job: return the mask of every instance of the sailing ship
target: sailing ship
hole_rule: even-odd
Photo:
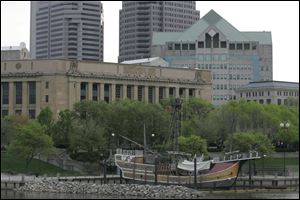
[[[145,138],[145,127],[144,130],[144,146],[139,144],[132,140],[121,135],[120,136],[144,148],[144,150],[131,150],[117,149],[114,158],[116,166],[120,169],[123,178],[135,183],[152,184],[162,184],[183,185],[188,187],[207,188],[230,188],[235,183],[242,165],[248,160],[260,159],[258,152],[252,151],[248,153],[239,153],[238,151],[226,153],[222,159],[218,158],[213,158],[215,159],[205,161],[203,155],[199,158],[194,157],[193,162],[186,159],[181,159],[184,157],[189,157],[192,155],[182,152],[180,152],[178,148],[178,140],[176,139],[179,135],[179,111],[181,107],[180,100],[176,100],[172,107],[174,107],[173,120],[175,129],[172,132],[176,143],[174,151],[169,151],[168,154],[173,156],[173,162],[160,162],[161,155],[156,152],[154,152],[147,148]]]
[[[193,162],[185,161],[177,163],[177,167],[175,163],[158,163],[157,161],[152,164],[145,162],[146,159],[142,150],[129,150],[117,149],[117,152],[114,157],[116,166],[121,170],[123,178],[138,183],[148,183],[183,185],[188,187],[207,188],[230,188],[235,182],[238,176],[239,170],[245,161],[250,160],[259,159],[260,157],[257,152],[249,152],[249,154],[240,154],[238,153],[225,156],[225,160],[217,160],[203,161]]]

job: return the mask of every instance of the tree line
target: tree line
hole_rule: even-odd
[[[117,147],[132,148],[137,148],[128,141],[123,139],[120,135],[130,138],[138,143],[143,144],[143,133],[145,124],[147,142],[150,147],[158,151],[171,150],[172,146],[172,134],[170,125],[172,118],[172,99],[166,99],[160,104],[148,104],[138,101],[128,100],[116,101],[110,104],[103,101],[82,101],[75,104],[73,110],[64,110],[60,112],[56,121],[49,107],[42,110],[36,120],[30,120],[23,116],[11,116],[1,119],[1,144],[9,146],[8,151],[23,157],[30,162],[33,156],[44,153],[49,153],[53,146],[59,148],[66,148],[73,158],[86,161],[96,161],[109,157],[109,150]],[[259,104],[255,102],[237,101],[231,101],[219,107],[216,107],[202,99],[191,98],[183,101],[180,117],[181,118],[179,144],[181,150],[188,153],[197,154],[207,153],[207,149],[212,146],[224,151],[239,150],[243,152],[250,150],[257,150],[263,153],[271,153],[278,144],[284,143],[299,148],[299,111],[298,106],[281,106],[270,104]],[[290,127],[286,131],[280,127],[280,122],[289,122]]]

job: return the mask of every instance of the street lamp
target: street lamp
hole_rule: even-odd
[[[263,171],[263,178],[264,176],[264,159],[266,156],[267,155],[263,155],[262,159]]]
[[[281,122],[280,125],[280,127],[284,129],[287,135],[288,129],[290,125],[287,121],[286,123]],[[283,144],[284,159],[284,177],[286,175],[285,170],[285,149],[286,141],[284,140],[282,144]],[[285,137],[284,135],[284,137],[283,140]]]
[[[155,134],[153,132],[151,135],[152,139],[151,138],[152,145],[152,149],[154,145],[154,142],[153,142]]]

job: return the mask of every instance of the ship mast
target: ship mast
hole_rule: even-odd
[[[180,130],[181,112],[181,108],[182,102],[180,98],[176,98],[172,100],[172,106],[173,110],[172,119],[173,117],[172,123],[173,121],[172,128],[173,140],[175,140],[175,145],[174,145],[173,146],[173,151],[179,152],[179,149],[178,138],[180,134]],[[173,141],[173,145],[174,143]]]

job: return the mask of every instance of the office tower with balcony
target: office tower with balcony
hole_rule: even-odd
[[[30,37],[30,49],[32,58],[37,59],[47,59],[51,58],[84,60],[103,61],[103,9],[101,1],[31,1],[31,14]]]
[[[196,1],[122,1],[122,9],[119,14],[120,21],[119,22],[120,26],[119,37],[119,56],[118,61],[121,62],[128,60],[133,60],[137,59],[148,58],[151,56],[150,52],[152,32],[176,32],[185,30],[194,24],[200,17],[200,12],[196,10]]]

